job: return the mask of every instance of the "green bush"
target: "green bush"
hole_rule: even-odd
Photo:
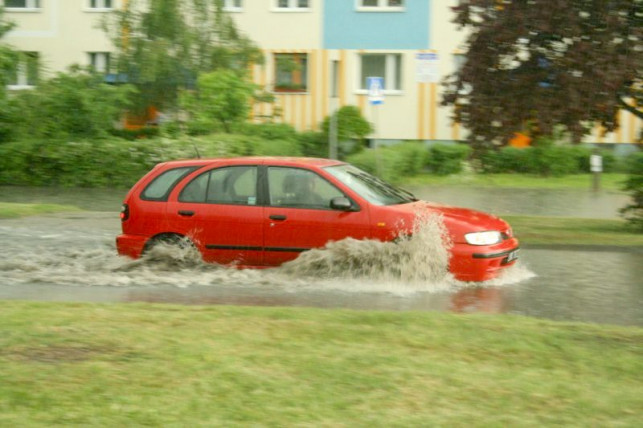
[[[128,97],[134,90],[129,84],[117,86],[106,84],[102,75],[94,74],[74,66],[66,73],[59,73],[54,77],[38,84],[33,90],[19,91],[11,96],[6,104],[3,118],[11,124],[9,133],[3,132],[4,136],[11,141],[27,139],[84,139],[107,138],[114,127],[114,123],[119,120],[124,109],[128,104]]]
[[[458,173],[462,171],[462,165],[471,152],[471,148],[469,146],[462,144],[435,144],[430,147],[426,163],[432,173],[439,175],[446,175]]]
[[[54,141],[50,140],[7,143],[0,145],[0,184],[12,185],[100,187],[127,187],[132,185],[157,163],[169,160],[202,157],[225,157],[255,155],[268,155],[297,156],[301,154],[297,140],[266,140],[255,136],[224,134],[216,134],[199,137],[188,137],[177,140],[164,138],[127,140],[115,139],[84,141]]]
[[[160,134],[160,130],[158,127],[150,126],[146,126],[139,129],[115,129],[111,131],[111,134],[117,137],[131,141],[142,138],[147,138],[158,137]]]
[[[486,173],[524,173],[528,172],[528,166],[527,159],[530,152],[528,149],[522,149],[511,147],[506,147],[496,151],[492,150],[483,153],[480,158],[482,171]]]
[[[320,157],[324,158],[329,156],[329,142],[327,138],[323,133],[314,131],[309,131],[298,134],[297,139],[298,139],[300,148],[304,156],[315,157]]]
[[[529,149],[530,155],[527,159],[529,169],[534,173],[544,176],[560,176],[579,172],[578,164],[573,151],[566,147],[554,146],[549,147],[534,147]]]
[[[590,155],[594,152],[591,148],[583,146],[560,146],[545,144],[536,147],[522,148],[505,147],[496,151],[487,151],[480,156],[482,171],[486,173],[527,173],[548,176],[559,176],[563,175],[590,172]],[[618,162],[615,156],[609,150],[601,150],[597,153],[603,156],[603,172],[614,172],[618,167]]]
[[[376,149],[367,149],[352,155],[347,158],[348,162],[387,181],[394,182],[398,182],[405,177],[420,173],[424,165],[427,151],[422,143],[414,142],[409,142],[391,146],[383,147]]]
[[[293,127],[287,124],[277,123],[267,123],[257,124],[245,123],[237,127],[237,131],[242,134],[256,136],[270,140],[282,140],[297,139],[297,132]]]
[[[625,183],[624,190],[631,194],[632,202],[620,210],[623,217],[627,219],[634,229],[643,233],[643,152],[638,152],[629,158],[630,175]]]

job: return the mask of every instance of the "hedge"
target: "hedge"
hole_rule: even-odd
[[[461,172],[463,163],[471,153],[471,147],[463,144],[435,144],[435,145],[430,146],[426,164],[430,171],[431,172],[438,175],[444,175],[455,174]]]
[[[506,147],[496,151],[489,151],[481,155],[480,160],[482,171],[486,173],[527,173],[548,176],[559,176],[568,174],[585,173],[590,172],[589,158],[594,152],[591,148],[582,146],[545,146],[541,147],[520,148]],[[620,167],[615,156],[610,151],[602,150],[596,152],[603,157],[603,172],[615,172]]]
[[[190,137],[179,140],[163,138],[128,141],[120,139],[71,142],[67,141],[38,141],[7,143],[0,145],[0,184],[9,185],[103,187],[129,187],[157,163],[170,160],[203,157],[219,157],[257,155],[279,155],[296,156],[301,154],[297,142],[289,140],[266,140],[253,136],[220,134],[198,137]]]

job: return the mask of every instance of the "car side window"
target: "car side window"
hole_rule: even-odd
[[[141,199],[155,201],[166,201],[171,191],[182,178],[198,168],[197,166],[191,166],[189,167],[183,167],[171,169],[164,172],[157,176],[153,181],[148,184],[141,194]]]
[[[205,203],[247,205],[257,205],[257,167],[251,166],[236,166],[213,169],[198,176],[185,186],[179,196],[179,202]]]
[[[330,203],[333,198],[345,195],[333,185],[315,173],[304,169],[284,167],[268,167],[268,180],[270,192],[270,205],[275,206],[316,209],[330,209]]]

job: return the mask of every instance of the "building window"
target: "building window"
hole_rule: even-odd
[[[241,0],[224,0],[223,9],[226,11],[231,11],[238,12],[243,10],[243,1]]]
[[[367,83],[368,77],[382,77],[384,81],[384,91],[398,91],[402,89],[401,81],[402,75],[402,54],[360,54],[360,63],[361,67],[359,89],[363,91],[368,90],[368,85]]]
[[[404,11],[404,0],[357,0],[357,9],[361,11]]]
[[[92,69],[97,72],[102,73],[108,73],[110,70],[110,52],[88,52],[89,59],[89,63]]]
[[[276,0],[275,5],[275,9],[279,11],[297,11],[308,10],[310,7],[311,0]]]
[[[113,7],[113,0],[89,0],[89,8],[92,9],[112,9]]]
[[[4,5],[7,9],[40,9],[40,0],[5,0]]]
[[[293,54],[275,54],[275,75],[274,92],[283,92],[298,93],[307,92],[307,54],[302,54],[297,53]]]
[[[14,71],[9,87],[15,89],[19,89],[33,87],[38,83],[39,75],[39,52],[21,52],[18,63]]]

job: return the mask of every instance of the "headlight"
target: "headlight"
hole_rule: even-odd
[[[486,231],[484,232],[477,232],[465,234],[465,239],[468,244],[473,245],[490,245],[498,243],[502,240],[501,232],[497,231]]]

